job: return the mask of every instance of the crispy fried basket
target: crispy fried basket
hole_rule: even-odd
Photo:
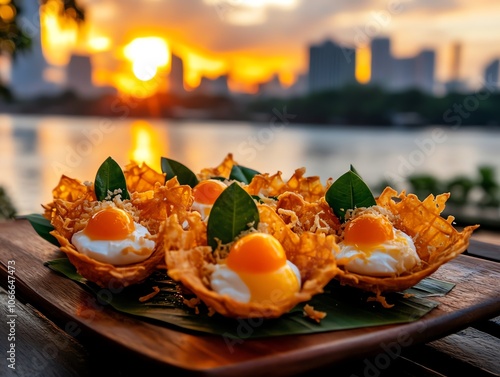
[[[403,191],[399,194],[393,189],[388,186],[376,200],[378,205],[389,210],[395,216],[395,227],[413,238],[417,252],[421,260],[421,264],[408,273],[403,275],[390,277],[372,277],[351,272],[339,267],[336,277],[342,283],[376,293],[378,298],[384,292],[402,291],[411,287],[436,271],[440,266],[456,257],[467,249],[472,232],[480,226],[478,225],[467,226],[460,232],[453,226],[454,216],[449,216],[445,219],[441,214],[450,195],[449,193],[441,194],[436,196],[430,195],[421,202],[415,194],[407,194]]]

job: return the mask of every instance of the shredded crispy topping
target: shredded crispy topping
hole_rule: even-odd
[[[160,290],[158,286],[153,286],[153,292],[151,292],[151,293],[141,297],[139,299],[140,302],[144,302],[149,300],[155,296],[160,292]]]
[[[305,317],[308,317],[318,323],[320,323],[320,321],[326,317],[327,313],[325,312],[315,310],[313,306],[306,304],[303,309],[303,313]]]

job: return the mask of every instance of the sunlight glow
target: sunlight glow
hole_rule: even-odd
[[[111,45],[111,41],[108,37],[102,36],[94,36],[89,38],[87,43],[90,49],[95,52],[104,51],[108,50],[109,49]]]
[[[158,80],[154,80],[144,81],[137,78],[133,75],[124,73],[115,73],[113,80],[119,91],[128,95],[138,98],[145,98],[149,97],[153,95],[157,92],[159,88],[159,84]]]
[[[66,18],[61,18],[60,14],[62,7],[62,3],[54,0],[50,0],[40,7],[41,39],[43,53],[48,62],[54,65],[63,65],[67,64],[71,50],[77,43],[78,33],[78,26],[75,20]]]
[[[164,151],[161,139],[151,124],[146,121],[138,120],[133,123],[131,128],[132,138],[132,146],[129,154],[130,160],[134,161],[140,164],[144,162],[150,167],[159,172],[161,171],[161,156]]]
[[[216,77],[227,73],[227,63],[219,58],[213,58],[209,56],[205,56],[202,54],[190,49],[184,49],[181,53],[181,58],[183,59],[185,67],[184,78],[187,88],[194,88],[198,86],[203,76]]]
[[[1,5],[0,6],[0,17],[3,21],[7,23],[12,21],[13,20],[15,15],[15,11],[11,4],[3,4]]]
[[[371,52],[368,46],[357,48],[356,53],[356,59],[355,76],[357,81],[362,84],[366,84],[370,81],[371,73]]]
[[[169,61],[169,48],[165,40],[159,37],[144,37],[142,38],[137,38],[124,47],[124,51],[125,57],[132,62],[133,73],[139,80],[146,81],[151,80],[157,73],[159,67],[165,67]]]

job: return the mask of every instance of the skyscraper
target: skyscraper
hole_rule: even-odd
[[[398,91],[402,91],[408,89],[417,87],[417,59],[414,57],[408,57],[404,58],[394,59],[392,65],[391,76],[388,83],[384,87],[390,87],[391,90]]]
[[[390,88],[392,84],[392,79],[394,60],[391,54],[390,39],[385,37],[383,38],[376,38],[371,41],[371,76],[370,83],[386,88]]]
[[[426,93],[433,94],[435,90],[435,82],[434,78],[435,74],[435,54],[434,50],[422,50],[416,57],[416,87],[422,91]]]
[[[263,97],[272,97],[277,98],[284,97],[288,94],[285,89],[282,85],[278,75],[275,73],[269,81],[258,84],[258,94]]]
[[[184,84],[184,75],[183,62],[181,58],[172,53],[171,56],[171,68],[169,76],[169,89],[170,93],[177,95],[181,95],[185,93]]]
[[[496,59],[492,61],[485,67],[484,73],[484,77],[485,85],[489,88],[494,90],[498,90],[500,87],[499,75],[500,67],[500,63],[499,59]]]
[[[85,97],[87,98],[96,96],[99,94],[97,88],[93,85],[92,78],[92,64],[89,56],[83,55],[72,54],[66,69],[66,88],[72,91],[81,97]]]
[[[309,92],[315,92],[339,88],[347,84],[355,83],[355,50],[341,46],[331,41],[326,41],[319,45],[312,45],[309,49],[309,71],[308,75],[309,83]]]
[[[200,85],[196,88],[196,92],[202,94],[206,95],[219,96],[229,96],[228,79],[228,75],[222,75],[212,79],[206,77],[202,77],[201,80]]]
[[[417,89],[430,94],[434,94],[435,58],[435,51],[429,49],[423,50],[415,56],[400,58],[392,57],[390,40],[387,38],[374,38],[371,43],[371,83],[391,91],[400,91],[410,89]]]
[[[11,63],[10,87],[15,97],[22,99],[28,99],[43,95],[54,95],[60,93],[63,88],[45,79],[44,74],[50,66],[45,59],[42,52],[39,8],[39,2],[34,0],[22,0],[19,5],[21,9],[19,16],[19,25],[32,39],[30,50],[19,52]]]

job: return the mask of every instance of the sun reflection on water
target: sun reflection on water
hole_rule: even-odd
[[[161,156],[165,156],[168,152],[166,142],[159,137],[158,133],[155,129],[148,121],[138,120],[132,123],[131,128],[131,146],[129,154],[130,160],[140,163],[144,162],[149,166],[158,172],[161,171]]]

